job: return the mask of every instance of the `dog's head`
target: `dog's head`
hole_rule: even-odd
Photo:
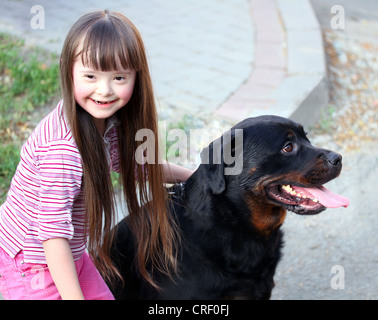
[[[209,186],[214,194],[224,194],[229,198],[234,198],[238,201],[246,199],[251,210],[259,212],[263,216],[265,211],[275,211],[277,215],[282,215],[286,209],[299,214],[316,214],[328,207],[348,206],[349,202],[346,198],[332,193],[321,185],[335,178],[340,174],[342,166],[342,156],[334,152],[312,146],[305,133],[302,126],[288,119],[275,116],[263,116],[244,120],[232,128],[227,134],[212,142],[202,153],[202,160],[208,160],[207,174]]]

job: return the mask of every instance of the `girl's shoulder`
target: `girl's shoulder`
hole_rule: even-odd
[[[30,163],[37,164],[43,162],[47,156],[61,155],[58,157],[75,159],[75,162],[80,162],[80,154],[69,127],[68,122],[64,115],[63,108],[63,101],[60,101],[56,107],[44,118],[39,123],[21,149],[21,157],[25,162],[28,158]]]
[[[33,144],[36,147],[43,147],[50,144],[58,143],[58,141],[64,141],[69,144],[76,146],[68,124],[68,122],[64,115],[63,108],[63,100],[61,100],[55,108],[44,118],[40,122],[34,130],[30,137],[28,142]]]

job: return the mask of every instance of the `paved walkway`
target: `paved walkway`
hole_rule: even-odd
[[[140,0],[136,1],[111,0],[106,2],[106,8],[122,12],[134,22],[142,34],[147,48],[152,76],[159,105],[161,119],[181,119],[183,115],[194,115],[210,125],[212,120],[233,124],[249,116],[271,113],[293,118],[307,124],[316,118],[318,108],[325,104],[327,99],[327,89],[325,85],[325,64],[320,30],[309,0],[234,0],[230,1],[208,0]],[[65,36],[73,22],[81,15],[94,9],[104,8],[104,2],[99,0],[72,1],[68,0],[41,0],[37,3],[44,8],[45,18],[43,29],[32,29],[30,21],[38,13],[30,13],[35,1],[2,0],[0,4],[0,29],[26,38],[28,43],[38,45],[60,53]]]

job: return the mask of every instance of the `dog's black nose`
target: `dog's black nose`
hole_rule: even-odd
[[[326,155],[326,159],[331,165],[335,166],[339,166],[341,164],[342,160],[342,156],[339,154],[334,152],[330,152]]]
[[[319,157],[324,161],[324,163],[331,167],[341,167],[342,160],[342,156],[339,154],[335,152],[323,149]]]

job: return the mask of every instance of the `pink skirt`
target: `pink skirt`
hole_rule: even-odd
[[[0,291],[4,299],[9,300],[61,300],[61,297],[56,287],[46,264],[37,264],[25,263],[23,260],[23,251],[19,252],[13,259],[0,247]],[[114,300],[113,296],[91,259],[88,253],[84,252],[81,258],[75,262],[76,268],[80,284],[85,300]]]

